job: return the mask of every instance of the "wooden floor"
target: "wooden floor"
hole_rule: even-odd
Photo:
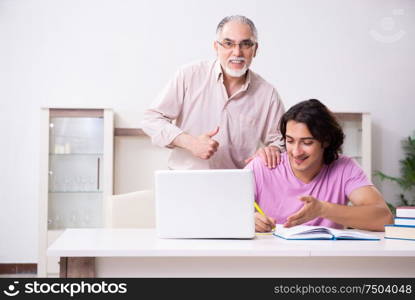
[[[37,276],[38,275],[34,273],[30,273],[28,274],[0,274],[0,278],[36,278]]]
[[[0,278],[36,278],[37,276],[37,264],[33,263],[0,263]]]

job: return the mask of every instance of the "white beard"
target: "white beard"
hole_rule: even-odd
[[[243,68],[239,70],[236,70],[232,69],[227,66],[226,65],[224,69],[226,73],[227,74],[232,77],[241,77],[245,74],[248,69],[247,65],[245,64]]]

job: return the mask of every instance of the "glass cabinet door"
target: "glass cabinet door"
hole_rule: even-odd
[[[102,179],[104,128],[104,121],[102,117],[50,117],[49,132],[49,166],[48,187],[48,229],[99,227],[103,225],[102,215],[103,197]]]

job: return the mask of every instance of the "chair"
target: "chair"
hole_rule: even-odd
[[[106,223],[107,227],[118,228],[155,228],[155,209],[154,194],[152,190],[141,190],[141,191],[109,196],[108,206],[106,209]]]

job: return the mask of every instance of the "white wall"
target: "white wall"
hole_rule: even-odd
[[[334,111],[367,111],[373,114],[373,166],[390,174],[399,175],[398,159],[402,158],[400,140],[415,131],[415,84],[415,61],[412,56],[415,51],[415,1],[369,0],[313,0],[280,1],[272,0],[190,1],[76,0],[0,0],[0,128],[2,135],[0,151],[0,262],[37,262],[37,230],[39,110],[40,106],[83,107],[113,107],[117,115],[117,127],[137,127],[145,108],[181,64],[198,59],[213,58],[212,42],[216,25],[223,16],[231,14],[245,14],[253,19],[259,29],[260,49],[252,68],[278,88],[287,108],[297,102],[312,97],[321,99]],[[388,201],[392,201],[400,190],[391,183],[379,185]]]

